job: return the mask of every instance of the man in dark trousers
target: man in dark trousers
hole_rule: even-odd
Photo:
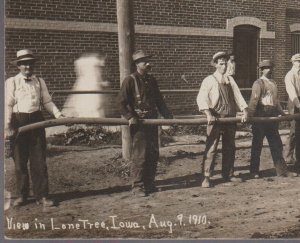
[[[132,182],[132,189],[134,194],[140,196],[144,196],[156,191],[155,182],[155,178],[157,163],[159,156],[158,133],[158,127],[154,125],[142,125],[139,121],[139,119],[154,119],[158,117],[158,111],[165,118],[173,118],[172,114],[167,107],[160,92],[156,79],[148,73],[151,69],[150,59],[152,56],[145,54],[141,49],[133,53],[133,60],[136,66],[137,71],[124,79],[118,98],[119,102],[121,115],[123,115],[129,121],[130,131],[132,139],[132,152],[131,156],[132,164],[131,172]]]
[[[33,123],[39,122],[44,120],[41,110],[42,106],[51,114],[58,118],[62,116],[61,113],[52,101],[44,80],[33,73],[36,59],[31,50],[25,49],[17,52],[17,60],[13,61],[20,71],[17,75],[6,80],[5,85],[5,137],[13,137],[13,135],[19,127]],[[14,206],[20,206],[26,203],[29,192],[29,186],[28,159],[30,162],[30,171],[34,195],[36,199],[37,204],[41,204],[44,206],[53,206],[53,201],[48,198],[48,177],[46,161],[46,144],[45,129],[37,129],[20,134],[13,142],[13,158],[15,163],[16,183],[16,188],[17,198],[14,202]]]
[[[222,134],[222,176],[224,181],[241,182],[241,178],[235,176],[234,173],[235,149],[235,142],[236,124],[223,124],[213,123],[217,118],[231,117],[235,117],[238,110],[243,111],[242,122],[246,122],[248,114],[247,111],[247,105],[237,85],[232,76],[226,75],[228,58],[228,54],[224,52],[217,52],[213,57],[211,63],[215,68],[215,72],[211,75],[207,76],[203,81],[197,97],[197,103],[200,111],[204,112],[207,118],[208,123],[207,128],[207,133],[206,146],[201,167],[201,174],[204,174],[204,179],[202,183],[202,187],[207,188],[211,187],[211,178],[216,159],[218,143]]]
[[[260,158],[264,138],[266,137],[269,144],[274,165],[278,176],[285,176],[292,177],[298,175],[295,173],[289,172],[285,161],[283,157],[283,145],[278,130],[279,122],[273,122],[271,123],[253,123],[252,128],[253,137],[252,142],[251,153],[250,172],[253,178],[259,178],[260,176],[259,172]],[[249,112],[250,116],[261,117],[275,117],[279,115],[285,115],[279,102],[277,85],[272,79],[273,63],[269,60],[262,60],[259,65],[262,75],[259,79],[255,81],[252,87],[252,92],[249,104]]]

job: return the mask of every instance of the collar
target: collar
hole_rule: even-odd
[[[143,80],[147,80],[148,75],[146,72],[144,75],[140,74],[137,70],[135,73],[135,74],[137,78],[140,78],[138,79],[145,81]]]
[[[18,77],[21,81],[26,82],[33,80],[35,80],[35,75],[32,75],[32,76],[28,78],[24,75],[21,73],[20,72],[17,76],[17,79]]]
[[[224,74],[224,75],[221,74],[217,71],[215,71],[213,75],[215,76],[219,83],[221,83],[222,79],[222,77],[224,77],[225,83],[228,84],[230,83],[229,78],[228,76]]]
[[[291,69],[293,73],[299,76],[300,76],[300,70],[295,68],[296,67],[292,67],[292,69]]]
[[[267,81],[272,81],[266,77],[265,77],[263,74],[260,78]]]

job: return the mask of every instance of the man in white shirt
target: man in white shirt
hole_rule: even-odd
[[[221,133],[222,135],[222,176],[225,181],[241,181],[240,178],[234,177],[235,143],[236,124],[224,124],[212,123],[217,119],[221,117],[235,117],[238,109],[244,112],[242,119],[242,122],[247,121],[247,105],[236,83],[232,77],[225,75],[227,68],[228,55],[224,52],[218,52],[213,56],[212,65],[216,68],[215,72],[204,79],[197,97],[197,103],[200,111],[202,111],[206,114],[208,123],[207,130],[207,136],[205,153],[203,158],[203,162],[201,166],[201,174],[204,170],[204,179],[201,186],[206,188],[211,187],[211,183],[210,178],[215,164],[217,148]]]
[[[40,107],[44,106],[48,112],[52,114],[57,118],[62,116],[58,109],[52,101],[44,80],[38,77],[33,74],[34,66],[36,59],[31,50],[25,49],[17,52],[17,60],[13,61],[17,66],[20,71],[17,75],[6,80],[5,85],[5,138],[13,137],[19,127],[44,120]],[[25,204],[29,193],[29,176],[27,167],[28,159],[30,162],[30,171],[33,191],[37,204],[41,204],[44,206],[53,206],[53,201],[48,198],[48,177],[46,161],[46,146],[45,129],[37,129],[19,135],[13,142],[12,155],[15,163],[16,185],[17,198],[14,202],[14,206],[20,206]]]
[[[300,53],[299,53],[292,56],[291,61],[293,65],[290,71],[286,74],[285,79],[286,90],[288,94],[290,102],[292,103],[293,107],[294,113],[300,113]],[[298,119],[295,124],[295,141],[296,143],[295,147],[296,159],[295,164],[295,168],[297,172],[300,172],[300,120]]]
[[[283,156],[283,146],[278,129],[280,123],[276,122],[270,123],[252,123],[252,130],[253,136],[252,140],[250,170],[251,176],[255,179],[260,177],[259,171],[261,150],[262,150],[264,137],[266,137],[268,141],[274,165],[278,176],[287,176],[292,177],[298,175],[289,171]],[[261,69],[262,75],[259,79],[255,81],[252,87],[252,92],[249,104],[249,115],[260,117],[271,117],[281,115],[286,115],[282,109],[278,96],[278,90],[275,81],[271,79],[273,70],[273,63],[269,60],[264,60],[260,62],[259,67]]]

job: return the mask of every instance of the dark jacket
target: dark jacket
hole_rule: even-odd
[[[147,74],[143,76],[136,72],[132,74],[135,76],[139,92],[140,92],[140,99],[141,103],[139,105],[136,95],[134,79],[130,76],[126,77],[123,82],[118,96],[118,101],[120,113],[128,120],[133,117],[142,118],[157,118],[158,112],[165,118],[173,118],[172,114],[167,107],[162,96],[157,83],[156,79],[151,75]],[[145,117],[141,117],[136,110],[141,110],[145,113]]]

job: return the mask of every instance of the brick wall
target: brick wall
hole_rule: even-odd
[[[150,25],[154,23],[158,25],[185,26],[212,28],[224,28],[224,24],[226,23],[226,19],[232,18],[238,16],[254,16],[264,21],[268,22],[268,30],[274,30],[274,19],[273,10],[274,0],[267,0],[263,1],[257,0],[231,0],[227,1],[211,0],[175,0],[153,1],[135,0],[135,16],[137,23]]]
[[[58,20],[71,21],[75,21],[92,22],[117,23],[116,12],[116,0],[42,0],[6,0],[6,4],[5,9],[6,17],[13,18],[36,19]]]
[[[111,89],[119,89],[118,43],[116,32],[49,30],[42,30],[25,28],[18,29],[12,27],[6,29],[6,77],[14,75],[18,70],[7,62],[14,59],[16,51],[23,48],[30,48],[38,55],[40,60],[37,65],[36,70],[45,79],[50,91],[56,89],[70,89],[75,81],[74,62],[82,53],[91,52],[99,52],[107,55],[107,67],[108,79],[111,83]],[[202,79],[214,70],[209,63],[213,54],[218,51],[232,49],[232,37],[190,35],[175,35],[143,33],[137,32],[135,41],[136,49],[142,49],[154,55],[153,62],[154,66],[153,73],[158,78],[161,89],[198,89]],[[226,29],[226,20],[238,16],[251,16],[267,22],[267,31],[274,31],[274,9],[272,8],[274,0],[259,1],[235,0],[226,1],[208,0],[198,1],[187,0],[175,1],[167,0],[163,1],[155,0],[146,1],[134,0],[135,22],[140,25],[154,26],[158,25],[167,27],[172,26],[203,28]],[[80,22],[107,23],[116,23],[116,9],[115,0],[46,0],[42,1],[32,0],[6,0],[6,18],[16,18],[65,21],[67,27],[69,23]],[[195,101],[197,93],[193,94],[167,94],[167,102],[172,108],[175,114],[194,113],[197,109]],[[274,55],[274,41],[270,39],[262,39],[262,57],[269,58]],[[110,104],[106,112],[112,116],[117,116],[115,96],[107,96]],[[65,101],[65,96],[54,96],[54,101],[61,106]],[[182,74],[186,76],[187,83],[181,79]]]
[[[268,22],[268,30],[274,30],[274,20],[273,9],[269,6],[273,6],[275,0],[267,0],[263,1],[257,0],[231,0],[227,1],[211,0],[163,0],[152,0],[148,1],[140,0],[134,0],[134,6],[135,20],[137,24],[177,26],[184,26],[210,28],[223,28],[226,23],[226,19],[238,16],[255,16],[263,21]],[[29,18],[38,19],[61,20],[112,23],[116,23],[116,0],[42,0],[6,0],[6,16],[12,18]]]
[[[286,67],[285,65],[287,57],[286,56],[286,22],[285,24],[286,19],[286,15],[285,11],[287,6],[287,0],[283,0],[278,2],[274,8],[275,16],[275,31],[276,35],[275,44],[275,48],[276,52],[275,57],[275,63],[276,67],[274,73],[276,79],[278,83],[279,91],[279,95],[282,97],[286,97],[285,93],[285,89],[284,78],[286,71]]]

